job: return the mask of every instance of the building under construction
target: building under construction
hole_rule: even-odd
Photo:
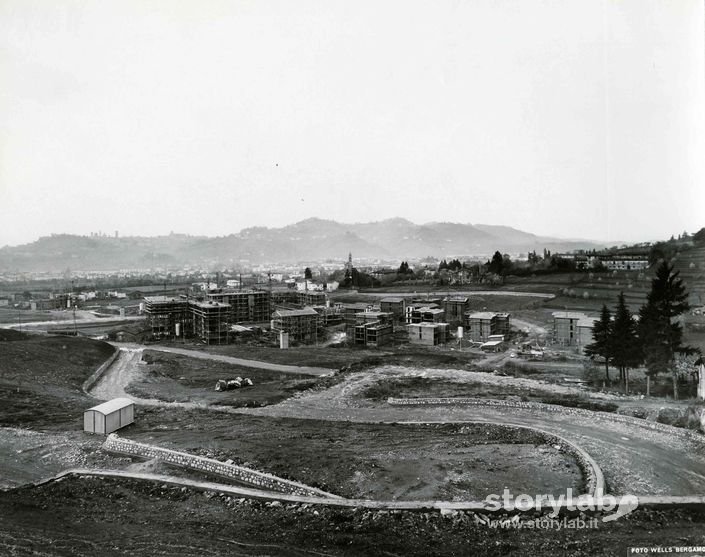
[[[477,342],[481,341],[484,342],[488,341],[490,335],[507,335],[510,331],[510,314],[506,313],[485,312],[466,313],[466,324],[468,335],[470,339]]]
[[[301,308],[309,306],[328,306],[328,298],[326,292],[311,290],[298,290],[290,288],[275,288],[270,291],[271,307],[280,306],[294,308]]]
[[[415,324],[424,322],[435,323],[445,323],[445,312],[442,308],[423,306],[424,307],[412,306],[408,306],[406,309],[406,324]]]
[[[191,309],[193,318],[193,336],[201,340],[207,344],[226,344],[229,339],[229,316],[231,312],[231,308],[229,304],[210,300],[206,301],[190,301],[189,305]]]
[[[422,322],[406,325],[409,337],[410,344],[418,344],[422,345],[433,346],[446,343],[448,339],[449,325],[446,323],[438,323]]]
[[[144,297],[145,311],[147,324],[151,331],[152,337],[156,339],[169,339],[181,336],[185,334],[189,336],[192,329],[192,312],[189,306],[189,302],[186,298],[161,296]]]
[[[322,335],[323,320],[317,311],[309,307],[299,309],[278,309],[272,314],[271,327],[275,331],[287,333],[290,340],[305,343],[316,343]]]
[[[443,308],[445,311],[445,318],[448,323],[452,325],[461,325],[465,320],[465,314],[470,310],[469,298],[465,296],[456,295],[444,298],[443,303]]]
[[[263,290],[219,290],[206,293],[206,300],[227,304],[229,307],[229,320],[231,324],[247,322],[252,323],[260,323],[269,321],[271,317],[271,296],[269,291]]]
[[[406,313],[406,301],[404,297],[385,297],[380,300],[380,311],[392,313],[396,322],[399,323],[404,322]]]
[[[356,322],[353,327],[348,327],[348,336],[352,337],[354,344],[369,346],[381,346],[390,343],[393,339],[394,328],[393,324],[394,314],[386,312],[366,311],[355,314]]]
[[[153,296],[144,298],[146,319],[153,338],[158,339],[195,338],[209,344],[227,343],[228,339],[230,305],[211,301],[200,301],[179,297]]]

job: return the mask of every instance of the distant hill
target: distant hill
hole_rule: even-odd
[[[220,262],[225,264],[240,261],[255,263],[311,261],[346,257],[349,251],[357,258],[417,258],[429,256],[449,257],[491,254],[495,251],[514,253],[548,249],[554,252],[603,247],[591,241],[577,241],[538,236],[509,227],[438,222],[419,225],[401,218],[368,223],[345,224],[330,220],[311,218],[282,228],[251,227],[231,235],[220,237],[191,236],[179,234],[155,237],[92,237],[59,234],[41,238],[31,244],[0,248],[0,271],[58,271],[68,268],[75,270],[105,270],[127,268],[149,268],[176,265]]]

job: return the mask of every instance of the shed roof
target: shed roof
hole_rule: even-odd
[[[87,411],[95,411],[105,415],[110,414],[121,409],[134,404],[134,401],[127,398],[115,398],[88,409]]]
[[[380,300],[380,302],[387,303],[399,303],[405,301],[405,299],[400,297],[385,297]]]

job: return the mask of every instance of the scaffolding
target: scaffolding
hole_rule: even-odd
[[[194,337],[199,339],[207,344],[226,344],[229,339],[229,326],[228,317],[230,313],[230,305],[223,303],[211,301],[191,301],[189,305],[192,311],[193,319],[192,333]]]
[[[317,343],[319,337],[322,332],[322,318],[313,308],[293,309],[295,310],[278,309],[273,313],[271,325],[272,329],[281,332],[288,333],[290,340],[306,343]]]
[[[245,322],[254,323],[262,323],[270,320],[271,312],[271,293],[266,290],[225,290],[217,292],[209,292],[206,296],[208,300],[221,303],[228,304],[230,308],[229,313],[229,319],[232,324]]]
[[[188,300],[184,298],[179,298],[163,296],[153,296],[151,297],[145,297],[145,311],[147,323],[151,330],[152,336],[157,339],[172,338],[184,333],[189,330],[192,318]]]

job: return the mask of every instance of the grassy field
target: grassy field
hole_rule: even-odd
[[[539,435],[486,425],[404,425],[333,422],[308,419],[273,418],[178,409],[140,408],[136,423],[125,430],[124,435],[129,438],[224,460],[228,459],[348,497],[391,499],[445,499],[479,497],[508,485],[538,493],[542,490],[582,486],[581,475],[572,457],[550,450]]]
[[[494,386],[486,383],[469,381],[459,382],[452,382],[439,379],[422,377],[403,377],[382,379],[362,393],[363,397],[379,400],[385,400],[389,397],[411,398],[462,397],[501,400],[515,400],[529,402],[536,402],[601,411],[614,412],[619,406],[613,403],[590,400],[587,395],[583,396],[551,393],[537,389],[529,389],[505,385],[498,385]]]
[[[0,338],[0,426],[30,426],[34,428],[63,429],[73,430],[82,428],[81,416],[84,409],[94,404],[95,400],[82,392],[82,383],[113,353],[114,348],[108,344],[83,338],[30,335],[13,331],[1,330]]]
[[[350,366],[369,366],[387,364],[409,364],[433,367],[449,367],[456,368],[465,367],[482,356],[466,351],[451,350],[452,346],[422,347],[403,343],[377,348],[339,345],[323,347],[319,346],[303,346],[281,350],[275,347],[255,346],[244,344],[218,345],[173,345],[213,353],[280,364],[320,367],[334,369],[338,369]]]
[[[304,389],[312,388],[328,379],[307,375],[291,374],[241,366],[220,362],[201,359],[175,354],[146,350],[143,356],[143,360],[150,363],[142,368],[146,376],[140,381],[131,383],[127,389],[128,393],[144,398],[154,398],[165,401],[190,402],[236,407],[243,406],[260,406],[277,403]],[[213,389],[219,379],[233,379],[239,376],[249,378],[254,382],[254,386],[219,393]]]
[[[9,324],[21,326],[22,324],[34,321],[59,321],[72,319],[72,312],[68,311],[64,312],[53,311],[27,310],[20,310],[4,307],[0,307],[0,324]]]

